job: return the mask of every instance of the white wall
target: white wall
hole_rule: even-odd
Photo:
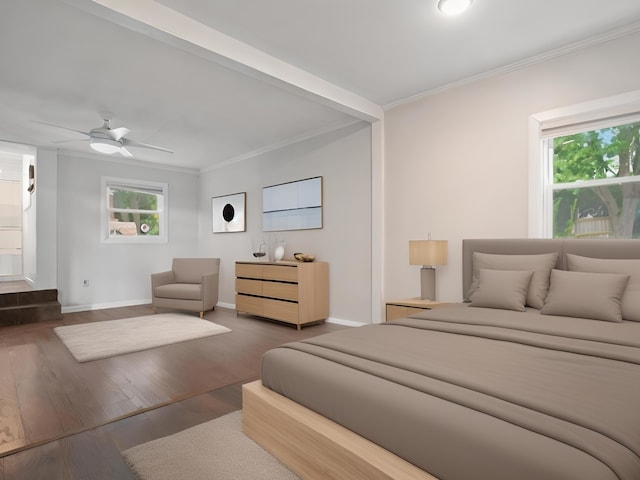
[[[79,157],[60,154],[58,158],[58,216],[57,220],[58,238],[58,279],[59,299],[66,312],[71,311],[150,302],[150,273],[170,269],[172,257],[197,256],[198,246],[198,180],[196,174],[135,165],[125,162],[105,161],[93,156]],[[101,176],[164,182],[169,183],[169,242],[165,244],[102,244],[100,236]],[[89,280],[89,287],[82,287],[85,279]]]
[[[330,274],[330,318],[358,322],[370,322],[371,314],[371,126],[362,122],[342,129],[222,168],[203,173],[200,178],[200,254],[221,257],[220,303],[227,306],[235,305],[234,266],[236,260],[254,260],[252,254],[264,237],[273,243],[276,239],[286,241],[285,257],[291,257],[294,252],[314,253],[318,261],[328,261]],[[324,225],[323,229],[262,233],[262,187],[316,176],[323,176]],[[247,192],[246,218],[247,232],[212,234],[211,197]]]
[[[449,265],[438,268],[438,298],[447,301],[461,301],[461,242],[463,238],[524,237],[528,236],[528,118],[535,113],[638,89],[640,74],[640,34],[634,34],[493,78],[483,80],[408,103],[385,112],[386,144],[385,199],[386,231],[385,270],[386,298],[404,298],[419,295],[419,266],[408,266],[408,240],[425,239],[430,231],[433,239],[449,239]]]
[[[35,190],[32,200],[32,205],[27,214],[23,233],[25,238],[24,251],[24,275],[34,283],[34,288],[41,289],[52,289],[57,288],[58,249],[57,224],[58,215],[57,202],[57,189],[58,169],[57,152],[52,149],[37,147],[35,170]]]

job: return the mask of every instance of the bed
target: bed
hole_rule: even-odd
[[[463,302],[390,322],[330,333],[273,349],[263,356],[261,379],[243,388],[244,431],[304,478],[495,479],[640,479],[640,240],[535,239],[472,239],[463,241]]]

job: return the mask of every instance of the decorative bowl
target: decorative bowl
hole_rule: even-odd
[[[303,262],[312,262],[315,260],[315,256],[313,255],[302,253],[294,253],[293,255],[296,260]]]

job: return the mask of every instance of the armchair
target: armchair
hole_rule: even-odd
[[[219,266],[220,258],[174,258],[172,264],[172,270],[151,274],[152,306],[154,314],[157,307],[199,312],[202,319],[205,311],[213,310],[218,300]]]

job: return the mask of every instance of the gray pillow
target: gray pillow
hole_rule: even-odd
[[[471,284],[466,298],[470,299],[472,295],[478,287],[479,275],[479,270],[484,269],[518,271],[529,271],[533,272],[527,296],[526,305],[533,307],[537,309],[541,309],[549,287],[549,277],[551,270],[556,266],[558,255],[557,253],[526,255],[503,255],[474,252],[472,257],[473,265],[473,274]]]
[[[540,313],[547,315],[556,315],[585,318],[615,322],[622,322],[621,309],[621,299],[630,276],[625,274],[595,273],[590,273],[556,270],[551,271],[549,292]]]
[[[521,311],[525,311],[525,305],[530,282],[533,274],[533,271],[511,271],[484,269],[480,269],[478,287],[471,296],[469,307],[483,307]]]
[[[568,270],[573,271],[600,273],[609,273],[630,274],[629,280],[622,298],[621,308],[622,318],[625,320],[640,321],[640,259],[606,259],[585,257],[572,254],[567,254]]]

